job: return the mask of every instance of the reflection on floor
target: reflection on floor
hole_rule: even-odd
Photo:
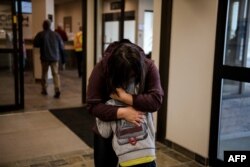
[[[12,71],[10,70],[0,70],[0,105],[3,105],[14,104],[15,100],[15,93],[14,80],[14,76]]]
[[[73,160],[76,161],[75,155],[81,154],[85,156],[92,155],[93,150],[89,147],[79,138],[61,122],[49,112],[45,110],[42,111],[30,112],[2,115],[0,117],[0,166],[22,166],[20,167],[28,166],[58,166],[59,162],[62,166],[62,159],[66,161],[66,159],[69,165]]]
[[[43,111],[29,112],[0,115],[0,167],[54,167],[58,166],[69,167],[94,167],[93,160],[93,150],[81,140],[61,122],[48,111],[44,110]],[[168,148],[164,145],[157,143],[157,161],[158,167],[200,167],[202,166],[186,157]]]
[[[61,71],[62,91],[62,95],[60,99],[53,99],[53,84],[51,83],[48,89],[49,96],[42,96],[40,93],[41,89],[40,84],[35,83],[31,73],[25,73],[25,109],[23,112],[0,115],[0,167],[54,167],[58,166],[67,167],[94,167],[93,160],[93,150],[81,140],[67,127],[48,111],[48,109],[57,108],[66,108],[82,106],[81,101],[81,79],[77,78],[77,71]],[[202,166],[185,156],[168,148],[164,145],[157,143],[157,161],[158,167],[202,167]]]
[[[25,111],[33,111],[46,109],[61,108],[66,108],[78,106],[82,106],[81,99],[81,94],[82,90],[81,83],[81,78],[78,78],[78,75],[76,70],[66,70],[64,71],[60,71],[61,85],[61,95],[60,99],[54,99],[53,97],[54,93],[54,89],[52,80],[49,80],[48,89],[48,96],[45,96],[41,95],[41,85],[38,83],[36,83],[32,73],[30,72],[25,72],[24,78],[25,80]]]

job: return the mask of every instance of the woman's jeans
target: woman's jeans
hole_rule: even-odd
[[[111,137],[107,139],[103,138],[100,136],[96,134],[94,134],[94,159],[95,167],[117,167],[118,161],[118,159],[112,147],[112,135]]]

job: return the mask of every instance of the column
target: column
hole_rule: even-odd
[[[54,12],[54,0],[32,0],[32,33],[33,39],[37,33],[38,32],[43,30],[42,25],[44,20],[47,19],[51,19],[52,21],[51,27],[53,31],[54,29],[54,23],[55,19]],[[41,78],[42,71],[41,68],[40,55],[39,48],[33,48],[33,62],[34,76],[36,80],[40,80]],[[52,78],[51,71],[49,68],[48,78]]]

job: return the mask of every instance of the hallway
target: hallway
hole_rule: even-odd
[[[62,95],[60,99],[53,99],[53,83],[50,83],[48,89],[48,96],[42,96],[40,93],[40,85],[33,80],[32,73],[25,72],[25,108],[23,112],[2,114],[0,118],[0,167],[54,167],[58,166],[67,167],[94,167],[93,160],[93,149],[90,147],[64,124],[47,110],[49,109],[64,108],[69,108],[82,106],[80,99],[81,99],[81,79],[78,78],[76,71],[65,70],[67,71],[61,71],[62,91]],[[186,156],[185,156],[178,153],[162,144],[157,142],[157,161],[158,167],[203,167]]]
[[[12,114],[0,115],[0,167],[54,167],[58,166],[69,167],[94,167],[93,162],[93,149],[87,145],[47,110],[42,110],[42,111],[18,113]],[[171,149],[169,149],[164,145],[157,143],[157,161],[158,167],[202,167],[202,166]]]
[[[41,95],[41,86],[40,84],[35,82],[32,72],[29,71],[24,73],[24,82],[25,102],[25,111],[31,111],[44,110],[57,108],[65,108],[82,106],[81,99],[81,89],[82,91],[81,82],[81,78],[78,78],[76,70],[63,70],[65,71],[60,71],[61,85],[61,95],[60,99],[54,99],[53,97],[54,93],[54,89],[52,80],[49,81],[48,88],[48,95],[46,96]]]

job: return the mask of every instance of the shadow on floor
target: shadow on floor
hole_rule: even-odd
[[[90,147],[93,148],[93,134],[92,129],[95,119],[87,112],[86,107],[77,107],[77,108],[57,109],[51,109],[50,112],[54,115],[62,122]]]

